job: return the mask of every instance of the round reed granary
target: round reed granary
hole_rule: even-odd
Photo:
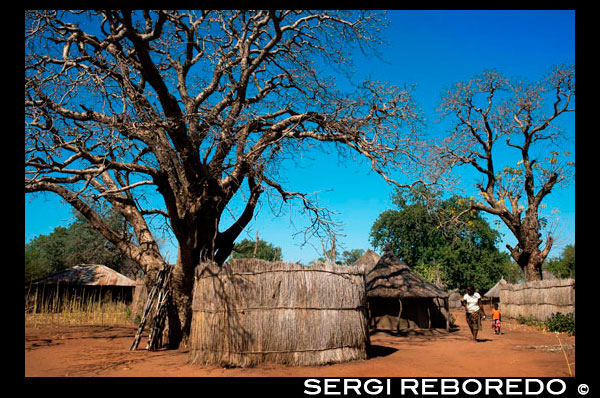
[[[366,349],[369,344],[364,273],[360,266],[339,266],[321,263],[309,267],[285,262],[269,262],[255,259],[233,260],[220,267],[213,263],[203,263],[197,267],[193,303],[193,316],[189,343],[191,363],[238,367],[250,367],[265,363],[275,363],[293,366],[304,365],[317,365],[367,359]]]

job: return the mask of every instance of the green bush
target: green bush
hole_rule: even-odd
[[[539,327],[542,326],[542,322],[533,316],[525,317],[523,315],[519,315],[517,318],[517,323],[529,326]]]
[[[559,312],[546,319],[544,323],[545,328],[549,331],[556,332],[565,332],[572,336],[575,335],[575,318],[573,313],[563,314]]]

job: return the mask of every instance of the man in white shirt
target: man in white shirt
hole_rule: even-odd
[[[466,319],[471,331],[472,335],[472,340],[477,343],[477,335],[480,328],[481,330],[481,318],[485,319],[486,317],[481,300],[481,296],[475,292],[473,286],[467,286],[467,293],[463,296],[462,303],[465,309],[466,313]]]

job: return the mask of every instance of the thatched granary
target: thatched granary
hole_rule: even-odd
[[[369,249],[352,264],[355,266],[360,266],[364,268],[366,273],[370,272],[375,266],[380,259],[380,255]]]
[[[507,281],[502,277],[495,285],[484,294],[484,298],[488,298],[492,303],[495,302],[499,301],[500,297],[500,286],[507,283]]]
[[[390,252],[386,251],[372,270],[366,274],[367,293],[370,316],[370,329],[379,330],[397,332],[418,329],[449,328],[448,316],[448,292],[426,281]]]
[[[276,363],[288,365],[316,365],[366,359],[366,349],[369,341],[366,308],[366,299],[363,268],[322,264],[315,264],[309,267],[285,262],[269,262],[255,259],[233,260],[220,267],[213,263],[203,263],[197,268],[192,309],[193,313],[190,337],[190,362],[198,364],[213,364],[244,367],[257,365],[261,363]]]

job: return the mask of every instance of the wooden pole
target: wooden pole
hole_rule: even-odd
[[[336,261],[336,248],[335,235],[333,235],[332,240],[332,261],[335,265]]]
[[[449,319],[450,315],[449,306],[449,300],[448,298],[444,298],[445,315],[446,321],[446,330],[449,331],[450,327],[450,323]]]
[[[257,253],[259,242],[259,232],[257,229],[256,234],[256,238],[254,250],[253,254],[253,258],[255,258],[257,257]]]
[[[430,307],[431,309],[431,304],[433,303],[433,299],[431,303],[430,301],[430,305],[427,306],[428,325],[428,329],[431,330],[432,324],[431,316],[431,312]]]
[[[402,311],[403,307],[401,298],[399,298],[399,311],[398,315],[397,330],[399,333],[400,329],[400,324],[402,317],[401,319]]]

